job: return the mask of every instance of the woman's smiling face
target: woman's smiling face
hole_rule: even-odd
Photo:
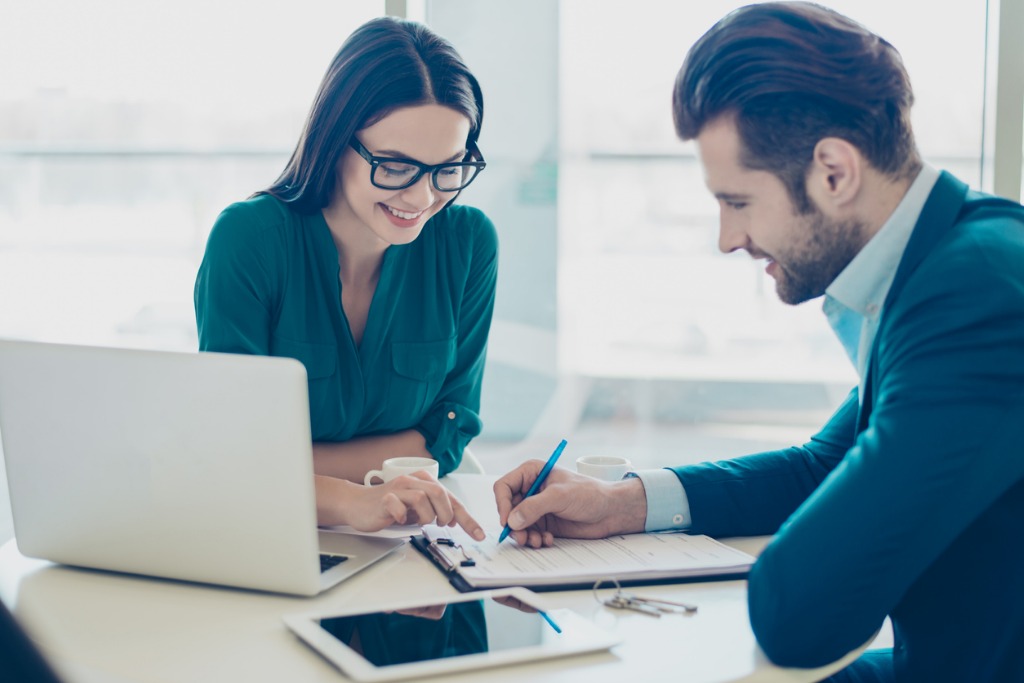
[[[332,200],[338,216],[348,224],[345,232],[349,234],[366,230],[386,245],[408,244],[417,238],[426,222],[446,205],[455,193],[438,191],[431,183],[430,174],[425,174],[412,186],[399,190],[387,190],[374,186],[371,181],[371,165],[354,150],[348,147],[339,163],[339,185]],[[436,104],[428,104],[397,109],[372,125],[359,131],[356,138],[374,156],[408,159],[429,165],[463,161],[470,129],[470,119],[455,110]]]

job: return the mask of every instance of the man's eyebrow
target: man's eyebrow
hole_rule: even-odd
[[[372,154],[375,156],[388,156],[400,159],[405,159],[418,161],[411,156],[402,152],[395,150],[381,150]],[[467,149],[454,154],[450,157],[440,163],[448,163],[460,160],[467,154]]]

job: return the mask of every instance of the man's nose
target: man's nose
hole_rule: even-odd
[[[727,254],[746,247],[748,243],[748,239],[744,230],[737,225],[735,221],[730,221],[720,214],[719,223],[719,240],[718,245],[721,252]]]

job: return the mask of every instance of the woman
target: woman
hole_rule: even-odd
[[[295,357],[305,365],[308,377],[319,522],[375,530],[393,523],[458,522],[481,539],[484,533],[454,498],[426,475],[401,477],[378,487],[362,487],[363,475],[389,457],[418,455],[437,459],[442,476],[458,466],[467,443],[480,432],[479,403],[486,342],[493,308],[497,262],[497,238],[493,224],[478,210],[452,203],[485,166],[476,144],[484,112],[480,87],[451,45],[420,24],[383,17],[362,25],[343,44],[324,77],[296,148],[282,174],[271,187],[225,209],[211,232],[194,291],[200,350]]]

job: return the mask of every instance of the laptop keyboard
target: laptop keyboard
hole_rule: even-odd
[[[320,566],[320,572],[323,573],[349,559],[347,556],[337,555],[333,555],[319,554]]]

